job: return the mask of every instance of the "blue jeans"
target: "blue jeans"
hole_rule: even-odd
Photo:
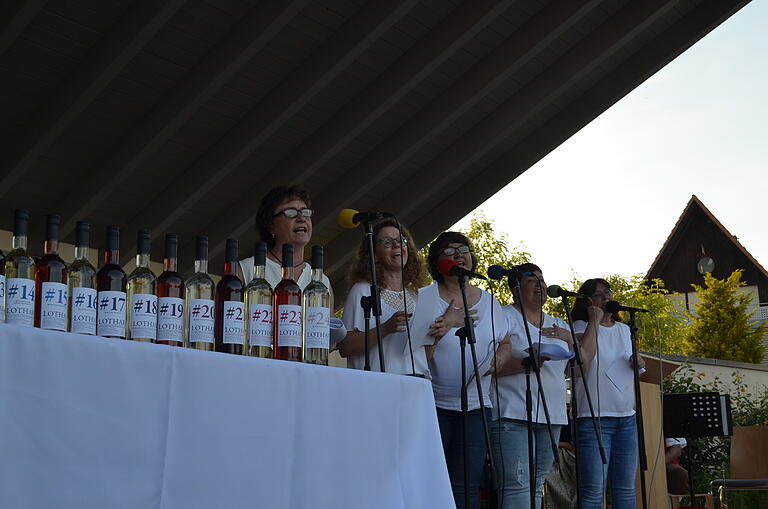
[[[613,509],[634,509],[636,502],[635,487],[638,459],[636,417],[633,415],[625,417],[603,417],[599,419],[603,446],[608,460],[608,466],[602,465],[595,431],[590,418],[578,418],[577,456],[579,472],[580,496],[582,503],[582,509],[601,509],[607,478],[611,487],[611,505]]]
[[[499,496],[503,501],[502,509],[530,508],[530,493],[528,453],[528,435],[526,421],[502,419],[493,422],[491,426],[491,442],[495,468],[502,483],[502,490]],[[543,484],[553,464],[554,458],[548,431],[545,424],[534,423],[533,428],[535,472],[536,476],[536,506],[541,509]],[[552,425],[552,430],[557,444],[561,425]]]
[[[449,476],[457,509],[465,509],[464,488],[463,412],[437,408],[437,415]],[[479,488],[482,477],[486,454],[486,446],[480,409],[469,411],[468,441],[469,451],[470,509],[477,509],[479,505]],[[485,408],[485,413],[489,423],[491,418],[491,409]]]

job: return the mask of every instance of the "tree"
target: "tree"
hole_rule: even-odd
[[[738,292],[739,288],[745,285],[741,270],[735,270],[728,278],[720,280],[707,273],[704,277],[704,286],[692,285],[699,298],[699,303],[695,305],[696,313],[684,339],[684,353],[689,356],[755,363],[761,363],[765,352],[762,341],[768,329],[768,323],[752,321],[753,312],[747,311],[751,300],[748,295]]]

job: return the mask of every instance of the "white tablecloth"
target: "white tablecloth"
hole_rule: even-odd
[[[252,358],[46,331],[0,324],[0,508],[14,509],[275,508],[450,508],[453,504],[429,381],[407,377]]]

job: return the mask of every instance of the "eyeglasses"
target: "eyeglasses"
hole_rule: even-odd
[[[404,237],[400,238],[395,238],[385,237],[377,240],[378,243],[386,248],[391,248],[397,245],[401,245],[408,246],[408,239]]]
[[[295,218],[300,214],[304,217],[308,218],[312,217],[314,212],[312,209],[306,208],[299,209],[295,208],[288,208],[274,214],[273,213],[273,218],[283,215],[288,218]]]
[[[470,248],[465,245],[457,247],[447,247],[443,249],[442,254],[445,256],[454,256],[457,252],[461,254],[466,254],[470,252]]]
[[[613,294],[612,290],[608,289],[604,290],[606,291],[601,292],[597,292],[593,293],[591,297],[596,298],[600,298],[604,297],[610,299],[613,295]]]

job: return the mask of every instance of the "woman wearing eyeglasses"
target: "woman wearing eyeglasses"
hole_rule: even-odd
[[[464,382],[461,377],[461,358],[460,341],[456,334],[457,330],[464,325],[464,308],[457,275],[443,275],[439,269],[448,258],[461,268],[472,270],[477,264],[469,239],[461,233],[448,231],[441,234],[430,245],[428,255],[428,267],[435,283],[420,290],[413,335],[414,344],[424,344],[426,348],[442,441],[455,501],[458,508],[465,508],[463,417],[461,410],[461,388]],[[479,503],[479,488],[486,452],[486,445],[482,420],[482,411],[490,424],[491,415],[490,376],[481,376],[480,384],[483,392],[484,408],[480,405],[469,346],[467,346],[465,361],[468,385],[469,427],[468,431],[470,508],[477,508]],[[507,335],[507,320],[498,302],[490,294],[466,282],[467,301],[474,324],[478,362],[482,375],[487,369],[487,363],[492,357],[495,340],[499,342]]]
[[[423,347],[415,348],[408,344],[406,325],[414,310],[418,288],[423,284],[423,272],[421,260],[410,233],[404,227],[400,231],[395,221],[387,219],[373,225],[376,275],[381,292],[381,322],[382,344],[386,373],[428,375],[426,356]],[[347,335],[338,345],[341,356],[347,358],[348,367],[363,370],[365,345],[364,335],[365,325],[361,298],[370,296],[370,261],[367,239],[363,238],[359,246],[356,258],[348,273],[348,280],[352,285],[346,300],[342,319],[348,331]],[[377,335],[373,316],[371,316],[369,327],[369,355],[371,370],[380,371]]]
[[[581,504],[583,509],[601,509],[606,485],[611,485],[613,509],[633,509],[635,505],[635,484],[638,459],[637,435],[635,419],[631,338],[629,328],[621,322],[618,314],[605,313],[605,304],[614,297],[609,284],[605,279],[591,279],[584,282],[578,292],[589,297],[591,302],[584,299],[577,299],[572,314],[576,336],[580,343],[587,383],[599,425],[602,442],[609,464],[602,466],[595,429],[591,420],[584,390],[584,379],[576,378],[575,392],[578,411],[576,440]],[[641,358],[638,363],[642,368],[643,362]]]
[[[304,251],[312,237],[312,219],[313,211],[310,207],[311,201],[308,192],[296,186],[279,186],[270,190],[262,199],[256,215],[256,225],[261,238],[268,246],[266,265],[266,279],[274,287],[282,280],[282,245],[287,244],[293,245],[294,259],[294,278],[300,288],[304,289],[311,280],[312,267],[304,261]],[[254,256],[239,261],[241,275],[246,285],[254,276]],[[330,281],[323,274],[323,281],[327,287],[331,289]],[[333,309],[333,294],[331,290],[331,309]]]

